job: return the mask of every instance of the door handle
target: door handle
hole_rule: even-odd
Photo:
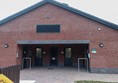
[[[57,58],[53,57],[52,56],[52,60],[55,60]]]

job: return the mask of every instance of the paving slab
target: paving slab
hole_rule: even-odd
[[[36,80],[36,82],[34,83],[74,83],[74,81],[81,80],[86,80],[101,81],[110,82],[114,82],[118,83],[118,74],[103,74],[89,73],[85,71],[78,72],[77,68],[68,68],[70,67],[64,68],[66,67],[62,68],[57,68],[59,67],[55,68],[57,67],[52,68],[38,67],[40,68],[25,69],[21,70],[20,79],[23,80]]]
[[[20,80],[20,83],[35,83],[37,81],[33,80]]]

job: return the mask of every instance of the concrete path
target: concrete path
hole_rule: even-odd
[[[90,80],[99,81],[114,82],[118,83],[118,74],[98,74],[92,73],[82,72],[78,72],[77,68],[44,68],[40,67],[42,68],[37,68],[27,69],[21,70],[21,72],[20,79],[23,80],[36,80],[36,82],[34,83],[74,83],[74,81],[81,80]],[[28,83],[30,83],[29,81]]]

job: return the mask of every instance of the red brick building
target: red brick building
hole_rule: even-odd
[[[26,68],[29,64],[28,58],[29,59],[31,59],[31,65],[32,67],[39,66],[59,66],[63,67],[67,66],[76,67],[78,66],[78,58],[83,60],[79,60],[79,67],[82,68],[87,68],[86,58],[88,61],[88,70],[91,72],[97,72],[114,73],[118,73],[118,26],[96,17],[71,7],[66,4],[61,3],[51,0],[44,0],[28,8],[1,21],[0,22],[0,65],[2,66],[6,66],[19,64],[23,64],[23,67]]]

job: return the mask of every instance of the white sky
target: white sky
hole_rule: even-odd
[[[75,8],[79,10],[81,10],[85,12],[93,15],[106,20],[116,24],[118,24],[118,0],[55,0],[59,2],[66,3],[70,6]],[[0,20],[1,20],[13,14],[26,8],[42,0],[0,0]]]

